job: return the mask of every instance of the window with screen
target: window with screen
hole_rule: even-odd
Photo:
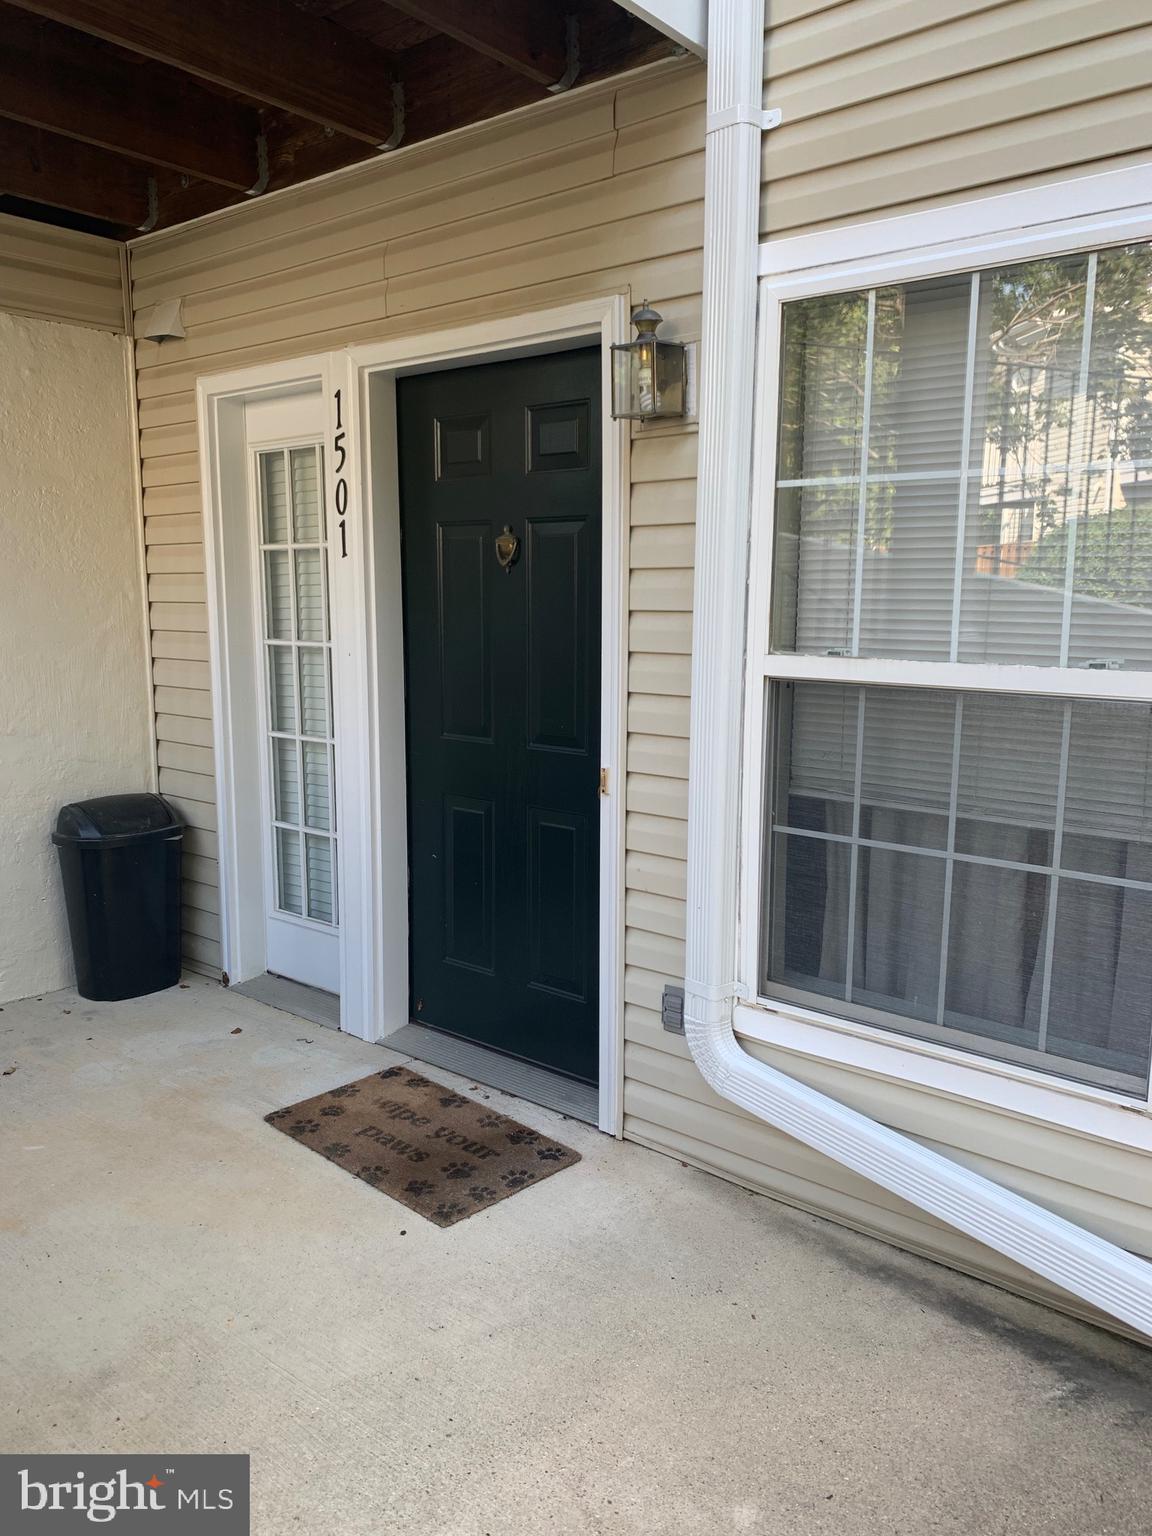
[[[1135,676],[1125,698],[1100,697],[1100,673],[1152,673],[1152,247],[1144,243],[784,304],[767,695],[765,875],[762,902],[761,989],[765,994],[1145,1097],[1152,1030],[1152,682]],[[862,661],[919,663],[874,679]],[[819,678],[800,658],[823,657]]]

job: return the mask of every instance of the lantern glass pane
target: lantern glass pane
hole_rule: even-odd
[[[681,417],[685,410],[686,353],[684,346],[674,343],[668,344],[657,342],[655,349],[655,414],[662,417]]]
[[[630,345],[620,344],[612,347],[613,373],[613,398],[617,419],[631,418],[636,412],[632,382],[632,349]]]

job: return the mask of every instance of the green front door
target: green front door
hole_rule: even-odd
[[[594,1083],[597,1077],[600,595],[600,353],[585,350],[443,372],[399,381],[398,405],[406,658],[410,898],[411,1016],[417,1021]]]

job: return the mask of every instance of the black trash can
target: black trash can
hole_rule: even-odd
[[[181,866],[183,826],[170,806],[157,794],[111,795],[67,805],[60,811],[51,840],[58,847],[79,993],[90,1000],[112,1001],[140,996],[175,985],[180,977]]]

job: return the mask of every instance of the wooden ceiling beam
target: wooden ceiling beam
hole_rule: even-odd
[[[546,88],[445,37],[436,37],[406,50],[399,56],[400,78],[404,88],[406,119],[404,145],[425,140],[547,97]]]
[[[95,147],[11,121],[0,125],[0,192],[76,212],[138,230],[150,217],[147,169],[134,162]]]
[[[565,7],[534,0],[386,0],[390,7],[431,27],[533,81],[546,86],[556,83],[566,72]]]
[[[198,178],[247,191],[259,176],[257,145],[260,124],[257,112],[206,90],[189,78],[151,63],[131,60],[90,38],[0,3],[0,116],[12,119]]]
[[[385,143],[393,131],[390,57],[326,19],[310,15],[285,0],[214,0],[17,0],[22,9],[95,36],[246,96],[320,123],[332,129],[373,144]]]

